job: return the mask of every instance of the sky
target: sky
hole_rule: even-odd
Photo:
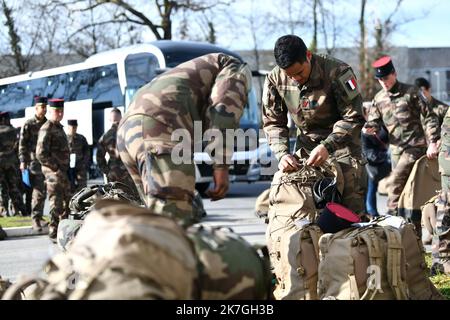
[[[396,46],[419,47],[450,47],[450,0],[404,0],[399,11],[395,16],[395,21],[413,20],[411,22],[403,24],[393,36],[391,42]],[[335,0],[335,11],[338,18],[343,17],[339,22],[344,29],[339,38],[339,47],[353,46],[357,43],[355,37],[359,35],[358,23],[360,7],[360,0]],[[393,11],[395,1],[381,0],[368,0],[366,12],[366,19],[369,30],[374,23],[377,18],[384,19]],[[219,44],[235,50],[252,49],[248,34],[235,33],[231,35],[219,37]],[[283,30],[277,30],[272,34],[264,34],[258,45],[262,49],[271,49],[277,38],[287,32]],[[296,33],[304,39],[307,44],[311,42],[312,36],[311,26],[299,29]],[[237,2],[238,11],[252,10],[250,4],[251,0],[245,0]],[[275,1],[271,0],[260,0],[259,4],[262,8],[274,5]],[[319,40],[319,47],[322,47]],[[253,10],[258,10],[257,6]]]

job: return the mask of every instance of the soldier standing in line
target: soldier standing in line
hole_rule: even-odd
[[[437,157],[438,151],[437,142],[439,138],[438,131],[438,120],[436,116],[419,96],[419,89],[414,86],[402,83],[397,80],[397,75],[390,56],[384,56],[371,64],[375,69],[375,76],[383,88],[375,96],[369,112],[368,123],[374,122],[380,125],[384,124],[388,130],[391,153],[392,171],[387,184],[388,192],[388,209],[390,214],[398,216],[398,202],[407,180],[416,160],[425,154],[431,159]],[[421,216],[412,216],[407,218],[416,225],[418,233],[421,229]],[[373,129],[364,127],[363,132],[369,134],[373,134]],[[427,150],[427,140],[430,142]]]
[[[18,187],[21,182],[21,178],[18,174],[18,165],[17,158],[14,147],[17,140],[17,131],[10,123],[9,112],[1,112],[0,115],[0,185],[7,187],[7,192],[12,202],[14,211],[14,215],[26,215],[26,212],[22,197]]]
[[[50,204],[50,216],[51,220],[49,230],[49,238],[56,242],[57,229],[60,219],[65,218],[69,214],[70,184],[68,177],[69,161],[70,155],[68,141],[62,125],[60,123],[64,114],[64,99],[53,99],[49,101],[49,120],[40,128],[36,150],[36,156],[42,166],[42,170],[46,180],[47,188],[47,192]]]
[[[26,121],[22,128],[19,143],[19,154],[20,168],[22,172],[27,169],[29,172],[30,182],[32,190],[31,213],[33,221],[33,229],[40,231],[46,224],[43,218],[43,213],[46,196],[45,178],[42,172],[41,165],[36,157],[36,148],[39,130],[46,121],[47,101],[47,97],[35,97],[35,116],[32,118]]]
[[[86,139],[83,135],[77,133],[78,123],[76,119],[74,120],[68,120],[68,133],[67,137],[69,142],[70,158],[69,179],[71,183],[71,193],[73,194],[77,192],[83,188],[87,186],[87,172],[89,164],[90,157],[90,153],[89,146]]]
[[[197,136],[201,137],[205,130],[212,129],[224,138],[225,129],[237,129],[251,86],[251,72],[247,66],[235,58],[221,53],[215,53],[202,56],[183,63],[161,75],[140,89],[131,103],[125,116],[120,125],[117,140],[120,156],[131,175],[147,207],[153,212],[173,217],[186,226],[194,222],[192,201],[194,197],[195,183],[195,169],[192,148],[198,141]],[[212,200],[222,199],[228,190],[229,182],[228,170],[234,146],[227,144],[225,149],[222,143],[223,139],[216,138],[210,142],[207,148],[215,151],[213,170],[215,189],[207,191]],[[189,153],[185,160],[172,158],[172,151],[179,142],[172,141],[171,136],[176,129],[186,134],[186,145],[189,150],[182,150]],[[195,124],[199,124],[204,131],[194,134]]]
[[[96,159],[98,165],[100,169],[107,177],[107,182],[120,182],[128,186],[135,196],[139,196],[135,185],[120,157],[116,146],[117,132],[119,123],[122,118],[121,110],[113,108],[110,113],[110,121],[112,125],[110,129],[102,135],[98,142],[97,148]],[[105,157],[107,153],[109,157],[109,161]]]
[[[364,214],[364,197],[366,185],[366,177],[361,154],[361,143],[360,134],[364,119],[362,113],[362,98],[357,85],[356,78],[350,66],[343,62],[328,56],[312,54],[307,48],[302,39],[294,35],[287,35],[277,39],[274,50],[274,54],[277,65],[267,76],[265,81],[262,100],[263,106],[263,128],[267,136],[269,145],[279,162],[279,169],[285,172],[291,172],[299,169],[299,162],[289,151],[289,141],[288,114],[290,114],[297,128],[297,136],[296,149],[303,148],[311,152],[306,164],[314,166],[320,166],[331,156],[335,157],[340,164],[344,177],[343,204],[355,212]]]

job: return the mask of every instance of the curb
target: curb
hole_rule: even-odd
[[[17,237],[30,236],[32,236],[43,235],[48,234],[48,227],[43,228],[40,232],[35,230],[30,226],[24,226],[26,227],[21,227],[1,228],[6,232],[7,238]]]

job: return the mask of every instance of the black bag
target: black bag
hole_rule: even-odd
[[[315,204],[317,209],[322,209],[330,202],[338,203],[342,203],[342,196],[338,190],[336,182],[336,178],[326,177],[316,181],[313,186],[313,193]]]

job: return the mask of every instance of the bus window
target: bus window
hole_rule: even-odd
[[[59,74],[61,75],[50,76],[46,78],[41,81],[45,85],[44,96],[46,96],[50,98],[64,98],[67,74]]]
[[[67,76],[68,83],[66,87],[65,93],[64,95],[65,101],[73,101],[87,99],[89,98],[87,94],[87,89],[90,72],[90,68],[85,70],[82,70],[68,73]]]
[[[40,78],[36,79],[30,80],[30,84],[33,95],[34,96],[45,96],[45,93],[48,83],[46,80],[48,78]]]
[[[88,96],[93,99],[93,103],[111,102],[114,107],[118,106],[122,106],[123,101],[123,97],[121,91],[118,77],[117,68],[115,64],[104,66],[91,69],[91,71],[88,88]]]
[[[127,107],[133,98],[138,89],[151,81],[156,75],[156,69],[159,68],[159,63],[157,59],[153,54],[145,53],[137,54],[130,55],[126,58],[125,63],[126,84],[125,99],[125,107]]]
[[[0,106],[2,111],[9,111],[12,118],[24,116],[24,108],[33,104],[33,94],[30,85],[30,81],[23,81],[21,82],[13,83],[6,86],[2,86],[0,89]]]

